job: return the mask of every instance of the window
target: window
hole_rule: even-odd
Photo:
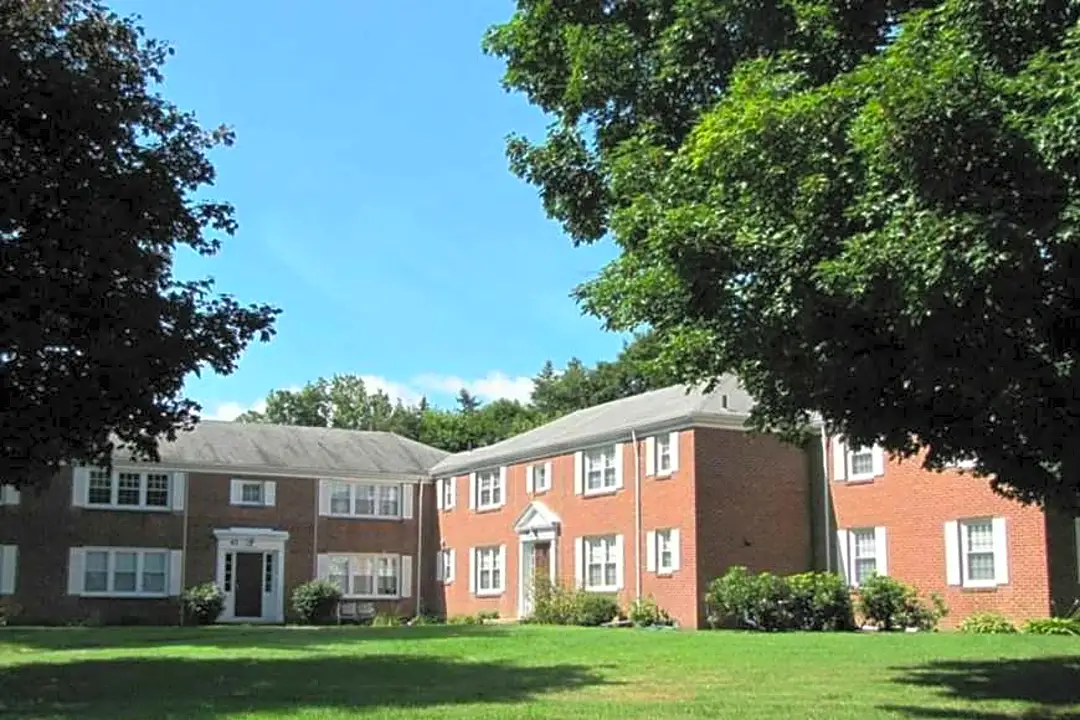
[[[85,549],[82,594],[149,596],[166,596],[168,587],[169,553],[163,550],[108,549]]]
[[[611,591],[619,589],[619,568],[621,560],[618,553],[618,540],[616,536],[605,536],[603,537],[586,538],[585,543],[586,564],[585,573],[585,582],[586,590],[593,591]]]
[[[502,486],[500,470],[490,470],[477,473],[476,479],[477,499],[477,506],[480,510],[495,507],[502,505]]]
[[[252,482],[247,482],[242,484],[241,489],[241,499],[244,504],[263,504],[263,488],[262,483]]]
[[[961,524],[962,557],[964,585],[995,584],[995,548],[993,522],[989,519],[967,521]]]
[[[7,595],[14,594],[16,581],[18,548],[14,545],[0,545],[0,595]]]
[[[402,489],[400,485],[347,482],[329,482],[326,491],[326,514],[333,516],[373,518],[400,518],[408,514],[403,512]]]
[[[877,559],[876,534],[874,528],[851,529],[851,542],[853,550],[853,570],[852,574],[855,584],[860,585],[877,572]]]
[[[616,489],[617,485],[615,446],[609,446],[604,448],[585,451],[584,458],[585,492],[599,492]]]
[[[494,547],[476,548],[476,559],[475,563],[476,571],[476,594],[495,594],[503,591],[503,570],[502,563],[503,555],[500,547]]]
[[[401,558],[396,555],[337,555],[326,557],[324,578],[340,588],[344,597],[360,598],[398,597],[401,590]],[[268,568],[267,573],[267,583],[271,576]]]
[[[448,509],[454,507],[454,490],[455,482],[453,478],[448,478],[441,481],[442,503],[442,509]]]
[[[88,476],[86,490],[86,506],[91,507],[102,507],[144,509],[170,509],[170,475],[166,473],[136,472],[123,471],[110,473],[97,469],[90,469]]]
[[[542,463],[531,466],[531,471],[533,474],[533,492],[544,492],[550,489],[549,465],[546,463]]]
[[[453,582],[455,572],[454,563],[454,553],[453,549],[442,549],[439,554],[439,564],[437,568],[437,579],[446,584]]]
[[[872,448],[860,448],[849,452],[850,475],[853,480],[859,477],[874,477],[874,456]]]
[[[657,531],[656,536],[656,551],[657,555],[656,560],[657,571],[661,573],[670,573],[674,571],[675,557],[675,547],[672,536],[673,531],[669,529]]]
[[[668,473],[672,470],[671,435],[661,435],[656,438],[656,469],[658,474]]]
[[[20,505],[20,493],[13,485],[0,485],[0,505]]]
[[[274,553],[270,552],[264,553],[264,561],[265,565],[264,570],[264,593],[270,593],[273,591],[274,570]]]
[[[271,507],[276,504],[276,483],[272,481],[245,479],[232,479],[230,485],[230,504],[236,506]]]

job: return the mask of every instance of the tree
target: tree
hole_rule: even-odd
[[[242,306],[232,296],[214,294],[211,280],[179,280],[172,271],[177,248],[212,256],[236,227],[230,204],[193,196],[215,179],[207,151],[231,143],[234,136],[225,128],[205,132],[190,113],[183,112],[154,91],[170,48],[145,36],[132,19],[122,19],[91,0],[0,0],[0,269],[0,478],[21,487],[44,483],[66,461],[109,465],[114,440],[128,446],[136,457],[156,458],[156,442],[196,423],[199,406],[182,395],[184,377],[208,368],[225,375],[233,371],[241,351],[253,340],[268,341],[278,309],[263,305]]]
[[[466,388],[461,388],[457,397],[457,402],[460,410],[464,413],[469,413],[475,411],[480,405],[480,401],[474,396],[468,392]]]
[[[504,84],[557,118],[542,144],[514,137],[508,147],[512,170],[538,187],[546,209],[579,244],[611,236],[620,256],[575,291],[584,308],[617,330],[651,327],[660,345],[662,362],[681,382],[712,381],[735,372],[758,401],[752,425],[794,434],[813,411],[856,445],[876,442],[905,458],[926,450],[923,463],[932,470],[967,457],[998,492],[1022,501],[1075,506],[1080,486],[1080,274],[1080,3],[1051,0],[978,1],[806,0],[772,3],[719,0],[608,2],[520,0],[512,20],[489,30],[484,47],[507,62]]]
[[[363,379],[356,375],[336,375],[330,378],[320,378],[297,390],[274,390],[267,395],[265,409],[261,412],[249,411],[236,419],[241,422],[256,422],[317,427],[329,427],[360,430],[396,431],[411,438],[418,424],[416,409],[405,406],[400,400],[395,405],[384,391],[369,392]]]

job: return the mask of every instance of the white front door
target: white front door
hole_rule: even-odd
[[[521,539],[519,546],[519,618],[529,617],[534,612],[534,590],[536,582],[557,582],[556,567],[556,540],[553,533],[546,537],[534,539]]]
[[[258,529],[231,528],[224,530],[214,530],[218,540],[217,583],[225,595],[225,607],[220,620],[224,622],[284,622],[284,548],[288,532]]]

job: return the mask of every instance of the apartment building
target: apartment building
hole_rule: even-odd
[[[1017,621],[1068,610],[1080,595],[1080,517],[1020,504],[993,493],[985,480],[974,479],[962,464],[938,474],[922,469],[920,456],[901,462],[890,460],[881,448],[852,448],[836,437],[829,443],[830,483],[835,525],[836,567],[855,587],[873,572],[893,576],[917,586],[921,591],[941,594],[951,611],[944,624],[950,626],[977,611],[998,611]]]
[[[160,446],[160,463],[131,463],[117,457],[111,470],[75,467],[61,474],[40,494],[5,489],[0,497],[0,591],[19,607],[20,621],[49,623],[70,621],[175,623],[180,619],[177,598],[185,586],[215,581],[227,594],[223,622],[283,622],[290,612],[288,597],[296,585],[318,576],[339,582],[349,597],[370,602],[375,609],[414,614],[423,576],[424,542],[430,547],[438,540],[423,533],[435,508],[426,471],[447,453],[388,433],[202,421],[196,429]]]
[[[785,573],[806,570],[818,563],[812,507],[822,506],[823,477],[820,443],[815,434],[805,449],[787,445],[773,437],[748,433],[743,426],[751,400],[734,382],[726,382],[712,394],[672,387],[586,409],[500,443],[448,457],[432,468],[436,483],[439,554],[436,566],[445,609],[450,614],[497,611],[501,617],[520,618],[532,613],[532,581],[536,576],[618,596],[625,606],[636,597],[651,596],[684,627],[700,627],[706,622],[703,598],[706,585],[733,564]]]

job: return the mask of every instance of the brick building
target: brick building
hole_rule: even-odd
[[[19,607],[22,622],[177,622],[181,588],[212,580],[226,591],[225,622],[280,622],[288,618],[291,589],[315,576],[339,583],[347,597],[375,609],[409,616],[421,610],[454,615],[492,609],[505,618],[527,617],[531,610],[531,580],[538,575],[619,597],[624,607],[636,597],[651,596],[685,628],[705,624],[704,589],[733,564],[782,574],[823,568],[843,573],[854,586],[875,570],[942,594],[952,610],[947,625],[977,610],[997,609],[1017,620],[1067,610],[1080,594],[1080,519],[1004,501],[960,468],[940,474],[923,471],[916,460],[889,463],[880,449],[851,449],[812,426],[801,448],[743,428],[752,400],[731,380],[708,394],[675,386],[583,410],[494,445],[454,456],[388,433],[211,422],[162,445],[160,464],[117,462],[111,472],[79,467],[62,474],[39,495],[0,487],[0,596]]]

